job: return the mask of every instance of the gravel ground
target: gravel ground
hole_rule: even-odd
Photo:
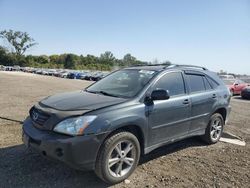
[[[72,169],[61,163],[49,160],[43,157],[37,153],[26,149],[22,143],[21,138],[21,123],[26,117],[31,106],[38,101],[45,97],[56,93],[82,89],[92,82],[77,80],[72,80],[36,75],[26,73],[0,72],[0,187],[105,187],[109,186],[98,179],[93,172],[83,172]],[[141,158],[140,164],[129,180],[127,184],[123,182],[112,187],[250,187],[250,101],[243,100],[239,97],[234,97],[231,102],[232,108],[232,112],[228,123],[225,130],[242,138],[247,143],[245,147],[220,142],[211,146],[206,145],[197,138],[188,139],[171,145],[160,148]]]

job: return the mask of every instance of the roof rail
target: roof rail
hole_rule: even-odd
[[[166,68],[182,67],[185,67],[196,68],[204,70],[209,70],[206,68],[201,66],[191,65],[177,64],[172,64],[167,67]]]
[[[209,70],[206,68],[201,66],[191,65],[179,64],[175,64],[164,63],[160,64],[143,64],[131,65],[131,67],[140,66],[165,66],[164,69],[169,68],[181,67],[185,67],[196,68],[204,70]]]
[[[137,66],[169,66],[173,64],[164,63],[160,63],[162,64],[141,64],[131,65],[132,67]]]

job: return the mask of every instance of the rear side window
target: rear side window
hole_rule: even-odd
[[[213,88],[215,88],[219,86],[219,84],[209,77],[208,76],[206,77],[208,81],[212,87]]]
[[[190,89],[190,91],[191,93],[204,91],[206,90],[205,85],[203,81],[203,76],[199,75],[195,75],[189,74],[187,76]]]
[[[183,79],[182,74],[183,73],[177,72],[170,72],[172,73],[168,73],[162,77],[158,80],[154,87],[156,89],[163,89],[168,90],[170,96],[181,95],[181,94],[185,94],[185,88]]]
[[[205,89],[208,90],[212,89],[212,88],[207,79],[204,75],[203,77],[204,85],[205,85]]]

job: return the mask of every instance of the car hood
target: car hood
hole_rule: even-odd
[[[89,92],[81,91],[74,91],[76,92],[71,92],[53,95],[46,98],[39,102],[39,105],[44,106],[58,110],[65,111],[86,110],[94,110],[105,107],[110,106],[124,102],[128,100],[128,99],[119,98],[115,97],[105,96],[101,94],[87,93]]]

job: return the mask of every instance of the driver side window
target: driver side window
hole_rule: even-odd
[[[161,77],[156,83],[154,87],[154,90],[161,89],[167,90],[169,92],[169,96],[173,96],[185,94],[185,87],[182,74],[181,72],[170,72],[172,73],[168,73]]]

